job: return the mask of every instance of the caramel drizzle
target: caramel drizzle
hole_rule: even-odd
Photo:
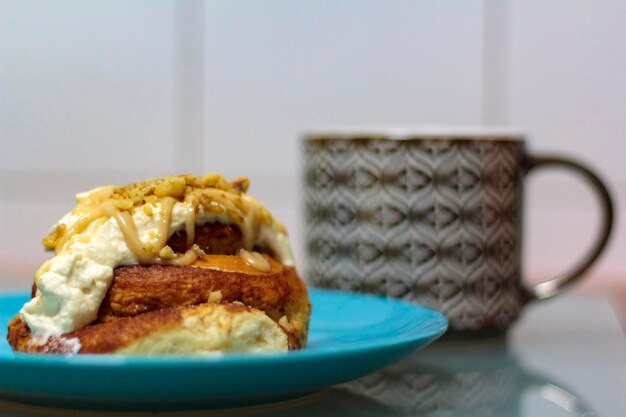
[[[260,210],[249,210],[246,214],[244,218],[242,234],[244,241],[244,247],[248,248],[252,248],[254,246],[256,239],[260,232]]]
[[[171,259],[164,259],[159,257],[158,254],[165,246],[169,237],[169,230],[171,219],[172,210],[176,201],[173,197],[164,197],[161,209],[161,216],[158,223],[157,234],[158,237],[151,249],[147,249],[139,237],[137,229],[132,216],[128,211],[121,212],[115,208],[111,201],[107,201],[100,206],[105,214],[114,218],[123,234],[125,242],[130,250],[137,258],[140,264],[188,265],[196,261],[198,256],[190,244],[184,255]]]
[[[101,209],[97,209],[82,216],[72,224],[72,225],[63,235],[59,240],[55,248],[56,254],[59,254],[62,249],[69,240],[73,236],[82,232],[86,228],[94,221],[105,215],[105,213]]]
[[[195,202],[188,207],[189,213],[185,222],[186,240],[186,247],[187,249],[191,248],[195,239],[195,226],[196,216],[197,202]]]
[[[251,252],[241,248],[239,254],[246,264],[259,271],[264,272],[271,272],[271,266],[267,259],[266,259],[259,253],[255,251]]]
[[[83,231],[93,222],[106,216],[114,218],[123,235],[126,245],[141,264],[186,265],[191,265],[197,260],[199,251],[193,248],[195,226],[195,207],[190,208],[194,215],[188,218],[185,226],[191,239],[187,239],[187,251],[181,256],[171,259],[163,259],[158,256],[159,251],[165,246],[169,237],[169,230],[172,212],[176,200],[170,196],[163,199],[160,217],[157,228],[157,240],[148,249],[140,239],[136,225],[132,216],[128,211],[120,211],[116,208],[111,200],[106,200],[93,210],[77,219],[59,240],[54,250],[58,255],[72,238]],[[50,268],[51,258],[43,263],[35,274],[36,279]]]
[[[54,247],[57,254],[61,252],[73,237],[81,233],[93,222],[106,216],[115,220],[123,235],[126,245],[141,264],[189,265],[194,263],[198,258],[199,249],[193,245],[195,238],[195,227],[198,205],[202,204],[208,212],[223,220],[236,223],[241,228],[244,248],[252,249],[260,235],[262,221],[272,221],[271,217],[257,201],[246,196],[233,196],[223,191],[215,189],[204,189],[201,194],[190,195],[185,205],[189,213],[184,223],[187,239],[185,253],[169,260],[157,256],[167,243],[173,207],[177,201],[174,197],[162,197],[161,213],[157,228],[157,240],[148,247],[141,241],[134,219],[129,211],[120,211],[108,197],[111,188],[106,187],[87,197],[84,205],[92,210],[76,220],[65,232]],[[240,255],[247,264],[260,271],[267,272],[271,269],[269,262],[259,253],[242,249]],[[48,270],[50,264],[48,259],[37,271],[36,278],[42,273]],[[279,223],[273,223],[273,227],[280,227]],[[270,219],[263,219],[264,215]]]

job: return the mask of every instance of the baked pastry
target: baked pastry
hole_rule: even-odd
[[[298,349],[306,346],[310,307],[307,291],[295,270],[285,228],[258,202],[246,194],[249,183],[244,177],[228,182],[219,175],[212,174],[200,178],[184,175],[155,179],[120,187],[101,187],[77,196],[77,206],[57,223],[43,242],[45,248],[57,252],[36,271],[31,298],[9,324],[7,339],[14,350],[23,352],[156,354],[177,353],[271,352]]]

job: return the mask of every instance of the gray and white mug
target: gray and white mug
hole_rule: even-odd
[[[337,133],[311,134],[303,139],[306,264],[305,278],[314,286],[380,294],[412,301],[437,309],[446,315],[450,323],[450,333],[465,337],[502,334],[529,301],[552,297],[580,278],[601,254],[609,238],[613,221],[613,206],[609,192],[597,175],[579,162],[560,156],[528,154],[523,135],[498,131],[447,133],[437,132],[413,134],[409,132]],[[524,178],[529,173],[547,166],[556,166],[575,171],[591,183],[599,198],[603,213],[601,225],[595,243],[585,256],[567,273],[531,287],[522,280],[522,235]]]

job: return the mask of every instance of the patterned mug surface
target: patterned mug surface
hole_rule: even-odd
[[[553,296],[583,274],[601,253],[608,239],[612,224],[612,203],[608,192],[597,176],[577,162],[559,157],[537,157],[527,155],[522,137],[496,137],[489,138],[465,136],[439,137],[409,136],[399,139],[386,136],[312,135],[304,140],[304,186],[307,263],[306,278],[316,286],[375,293],[406,299],[440,310],[449,318],[451,332],[470,331],[470,335],[478,335],[477,331],[500,332],[519,315],[528,300]],[[532,168],[557,165],[575,170],[592,182],[600,197],[604,213],[601,233],[594,246],[584,259],[568,273],[528,289],[521,280],[522,219],[523,179]]]

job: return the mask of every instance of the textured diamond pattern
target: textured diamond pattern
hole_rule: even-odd
[[[530,380],[521,368],[510,362],[502,366],[478,371],[464,370],[446,371],[444,365],[440,369],[433,365],[425,366],[402,373],[387,370],[371,374],[339,386],[343,389],[386,406],[400,415],[426,415],[432,417],[475,416],[484,417],[518,415],[523,388],[530,384]]]
[[[310,140],[305,143],[305,195],[306,240],[308,252],[307,276],[312,285],[378,293],[414,301],[440,310],[448,316],[452,328],[460,330],[505,326],[518,316],[524,298],[520,285],[520,226],[521,182],[520,160],[523,150],[522,142],[501,140],[451,140]]]

